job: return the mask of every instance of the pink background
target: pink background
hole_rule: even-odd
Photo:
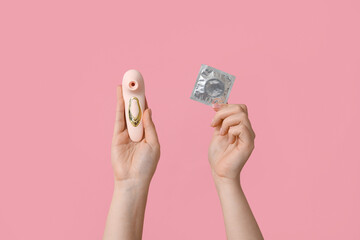
[[[150,189],[144,229],[144,239],[225,239],[222,215],[207,160],[207,148],[212,132],[209,126],[213,113],[212,109],[189,99],[200,65],[204,63],[230,73],[237,77],[228,102],[247,104],[257,137],[255,150],[243,172],[242,181],[246,195],[266,239],[360,239],[360,156],[359,152],[360,94],[360,1],[343,0],[333,1],[318,0],[292,1],[284,0],[264,1],[102,1],[26,1],[0,1],[0,77],[1,81],[0,104],[1,113],[0,138],[0,239],[101,239],[112,193],[113,181],[110,159],[110,145],[115,115],[115,90],[127,68],[135,68],[141,71],[145,79],[147,96],[162,146],[161,159]]]

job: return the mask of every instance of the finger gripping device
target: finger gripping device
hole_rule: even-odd
[[[128,70],[124,75],[122,83],[123,95],[125,107],[125,114],[127,127],[130,138],[132,141],[137,142],[141,141],[143,137],[143,124],[142,120],[143,116],[143,112],[145,107],[145,90],[144,81],[142,76],[140,72],[136,70]]]

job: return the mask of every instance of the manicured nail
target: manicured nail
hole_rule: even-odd
[[[150,108],[149,111],[150,117],[152,117],[152,110]]]
[[[215,122],[215,119],[212,119],[211,126],[213,126]]]

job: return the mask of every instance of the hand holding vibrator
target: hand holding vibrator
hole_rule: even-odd
[[[124,102],[125,104],[125,113],[128,132],[131,140],[135,142],[141,141],[143,137],[143,126],[142,119],[143,113],[145,106],[145,88],[143,78],[140,72],[136,70],[128,70],[124,75],[122,85]]]

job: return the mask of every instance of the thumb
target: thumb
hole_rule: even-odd
[[[212,106],[213,110],[217,112],[218,111],[223,108],[223,107],[227,105],[228,104],[222,103],[216,103],[218,102],[212,104]]]
[[[152,117],[152,112],[149,108],[144,111],[144,115],[143,122],[145,134],[145,139],[150,145],[155,146],[157,143],[158,145],[158,138],[154,123],[153,124]]]

